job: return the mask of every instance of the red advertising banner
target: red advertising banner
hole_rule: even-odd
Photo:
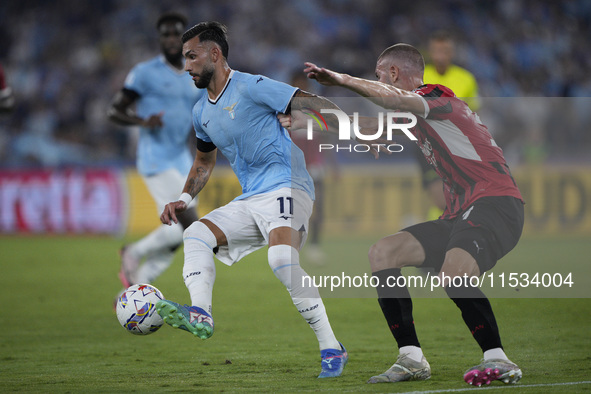
[[[107,169],[69,169],[65,170],[26,170],[0,171],[0,233],[81,233],[106,234],[121,233],[125,228],[127,217],[125,210],[126,198],[126,188],[123,174],[119,171]]]

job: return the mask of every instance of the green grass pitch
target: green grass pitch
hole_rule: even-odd
[[[461,319],[459,312],[452,302],[444,298],[415,300],[415,320],[419,337],[432,368],[432,379],[422,382],[406,382],[393,385],[370,385],[365,383],[368,378],[387,369],[395,359],[394,342],[374,298],[324,298],[334,332],[349,350],[350,358],[342,378],[318,380],[320,361],[315,336],[296,311],[287,293],[268,268],[265,248],[230,268],[219,263],[214,296],[215,335],[204,342],[183,331],[166,326],[150,336],[131,336],[119,326],[112,307],[113,299],[119,290],[117,250],[124,240],[102,237],[0,237],[0,392],[210,392],[214,391],[291,392],[402,392],[468,389],[462,378],[464,370],[480,361],[481,353]],[[589,298],[568,299],[550,298],[492,299],[507,353],[523,369],[524,379],[509,392],[572,392],[591,391],[591,383],[566,386],[555,383],[589,381],[591,368],[591,303]],[[567,261],[588,265],[591,258],[591,245],[586,238],[564,239],[524,239],[512,253],[501,261],[505,264],[543,264],[547,261]],[[342,242],[328,240],[324,245],[325,252],[337,258],[358,260],[361,273],[368,270],[366,252],[373,239]],[[178,253],[173,267],[154,283],[169,299],[188,303],[189,297],[181,278],[182,253]],[[304,268],[314,271],[308,262],[302,261]]]

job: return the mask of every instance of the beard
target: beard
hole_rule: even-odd
[[[172,52],[168,51],[164,51],[164,56],[168,62],[174,65],[175,64],[179,62],[182,62],[183,57],[182,55],[182,51],[176,51]]]
[[[199,80],[195,81],[195,85],[197,88],[202,89],[207,88],[211,80],[214,73],[214,71],[213,67],[209,68],[204,68],[202,72],[199,76]]]

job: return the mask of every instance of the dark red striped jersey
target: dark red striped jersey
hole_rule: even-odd
[[[456,97],[450,89],[442,85],[428,84],[419,87],[413,91],[423,97],[425,106],[425,115],[417,117],[417,125],[410,130],[418,138],[417,143],[429,163],[444,181],[444,192],[446,200],[446,208],[441,217],[446,219],[454,217],[465,210],[477,199],[487,196],[512,196],[522,200],[522,197],[506,163],[501,148],[497,146],[486,126],[482,124],[477,114],[471,111],[466,103]]]

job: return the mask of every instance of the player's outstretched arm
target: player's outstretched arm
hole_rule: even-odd
[[[323,109],[329,109],[338,110],[342,112],[338,106],[328,99],[299,89],[294,95],[290,103],[291,112],[294,116],[294,127],[299,128],[305,128],[305,123],[302,121],[306,119],[302,114],[313,111],[319,112]],[[338,117],[330,115],[324,115],[328,128],[327,132],[338,133],[339,129]],[[297,119],[300,122],[295,122]]]
[[[305,97],[305,101],[292,101],[292,106],[289,114],[278,114],[277,117],[283,127],[290,130],[307,130],[307,126],[308,114],[311,108],[316,108],[315,110],[320,113],[323,108],[340,108],[331,102],[331,101],[320,96],[316,96],[304,91],[300,91],[294,96],[300,98]],[[378,118],[372,117],[358,116],[359,133],[375,135],[375,130],[379,124]],[[323,129],[315,121],[312,125],[313,131],[320,133]],[[331,128],[329,125],[328,132],[338,133],[338,123]],[[321,107],[322,100],[325,100],[331,105],[327,107]],[[315,101],[308,101],[313,97]],[[331,116],[325,115],[326,119]]]
[[[111,103],[107,113],[108,118],[115,123],[125,126],[137,125],[149,128],[157,128],[163,126],[162,120],[163,112],[156,114],[154,114],[144,119],[138,116],[131,108],[139,96],[134,92],[127,89],[123,89],[116,94]]]
[[[400,89],[390,85],[376,81],[353,77],[347,74],[338,73],[328,69],[319,67],[312,63],[306,62],[304,72],[307,73],[308,78],[315,79],[320,83],[327,86],[338,86],[346,88],[368,99],[378,105],[384,108],[411,112],[417,115],[425,115],[425,107],[422,98],[416,93]]]
[[[336,110],[344,114],[344,112],[335,104],[327,98],[304,91],[300,90],[293,97],[290,104],[291,109],[289,114],[280,114],[277,116],[280,122],[283,127],[290,130],[307,129],[307,118],[306,114],[312,112],[319,113],[326,109]],[[326,121],[327,131],[333,133],[340,133],[339,125],[341,120],[336,115],[328,114],[323,117]],[[379,156],[379,152],[391,153],[378,144],[389,143],[381,138],[375,138],[374,142],[378,148],[372,147],[369,152],[377,159]],[[346,122],[349,126],[347,135],[351,135],[352,140],[356,138],[352,136],[349,123],[352,120],[346,117]],[[315,132],[320,132],[323,130],[316,126],[318,123],[311,123]],[[377,119],[374,121],[364,121],[372,126],[378,124]],[[359,133],[364,134],[366,126],[360,125]],[[372,130],[371,135],[376,133]]]
[[[212,172],[216,162],[217,148],[207,152],[197,150],[193,165],[188,176],[181,196],[178,201],[168,203],[165,207],[160,217],[161,223],[169,225],[178,222],[177,214],[185,211],[190,203],[204,187],[208,180]]]

